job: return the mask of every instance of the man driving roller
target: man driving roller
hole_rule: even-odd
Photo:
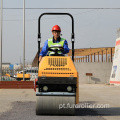
[[[52,30],[53,38],[51,38],[47,40],[46,41],[44,44],[44,45],[39,55],[39,63],[41,61],[42,57],[47,55],[50,56],[56,56],[56,52],[57,54],[57,56],[64,56],[65,53],[66,55],[69,51],[68,44],[66,39],[60,37],[61,29],[58,25],[56,25],[52,27]],[[56,48],[57,50],[55,53]]]

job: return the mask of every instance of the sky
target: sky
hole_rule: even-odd
[[[37,47],[38,47],[37,43],[38,23],[38,19],[41,14],[45,12],[66,12],[72,14],[74,18],[75,30],[75,48],[87,48],[110,47],[114,47],[117,36],[117,30],[120,26],[120,9],[26,9],[25,12],[25,59],[26,63],[31,63],[33,60],[37,52]],[[3,9],[3,35],[2,52],[2,56],[3,62],[8,62],[12,64],[19,63],[23,61],[23,10],[21,9]],[[25,0],[25,7],[28,8],[120,8],[119,6],[120,4],[120,0]],[[69,16],[43,16],[41,20],[41,37],[42,35],[41,44],[41,48],[44,44],[44,43],[47,39],[52,37],[51,30],[53,26],[57,24],[61,27],[62,32],[62,36],[64,39],[65,37],[68,42],[69,47],[71,50],[71,20]],[[23,8],[23,0],[3,0],[3,8]]]

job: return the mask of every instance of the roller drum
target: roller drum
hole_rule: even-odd
[[[74,115],[75,113],[75,107],[74,109],[75,101],[75,96],[37,96],[36,103],[36,115]]]

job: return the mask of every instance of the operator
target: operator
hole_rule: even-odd
[[[56,54],[51,50],[50,52],[50,48],[53,49],[51,48],[56,49],[53,47],[55,47],[59,48],[59,52],[58,50],[57,52],[59,56],[64,56],[65,53],[66,55],[69,51],[68,44],[66,39],[60,37],[61,29],[58,25],[56,25],[52,27],[52,30],[53,38],[51,38],[47,40],[46,41],[44,44],[44,45],[39,55],[39,63],[41,61],[42,57],[47,56],[45,55],[52,56],[54,55],[52,54]]]

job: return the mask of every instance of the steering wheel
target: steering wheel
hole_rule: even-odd
[[[49,46],[48,51],[52,51],[56,53],[51,55],[54,56],[61,56],[62,55],[63,57],[63,54],[58,54],[58,50],[59,51],[63,52],[64,51],[64,47],[60,46],[61,47],[57,46],[53,46],[55,47],[50,47]]]

